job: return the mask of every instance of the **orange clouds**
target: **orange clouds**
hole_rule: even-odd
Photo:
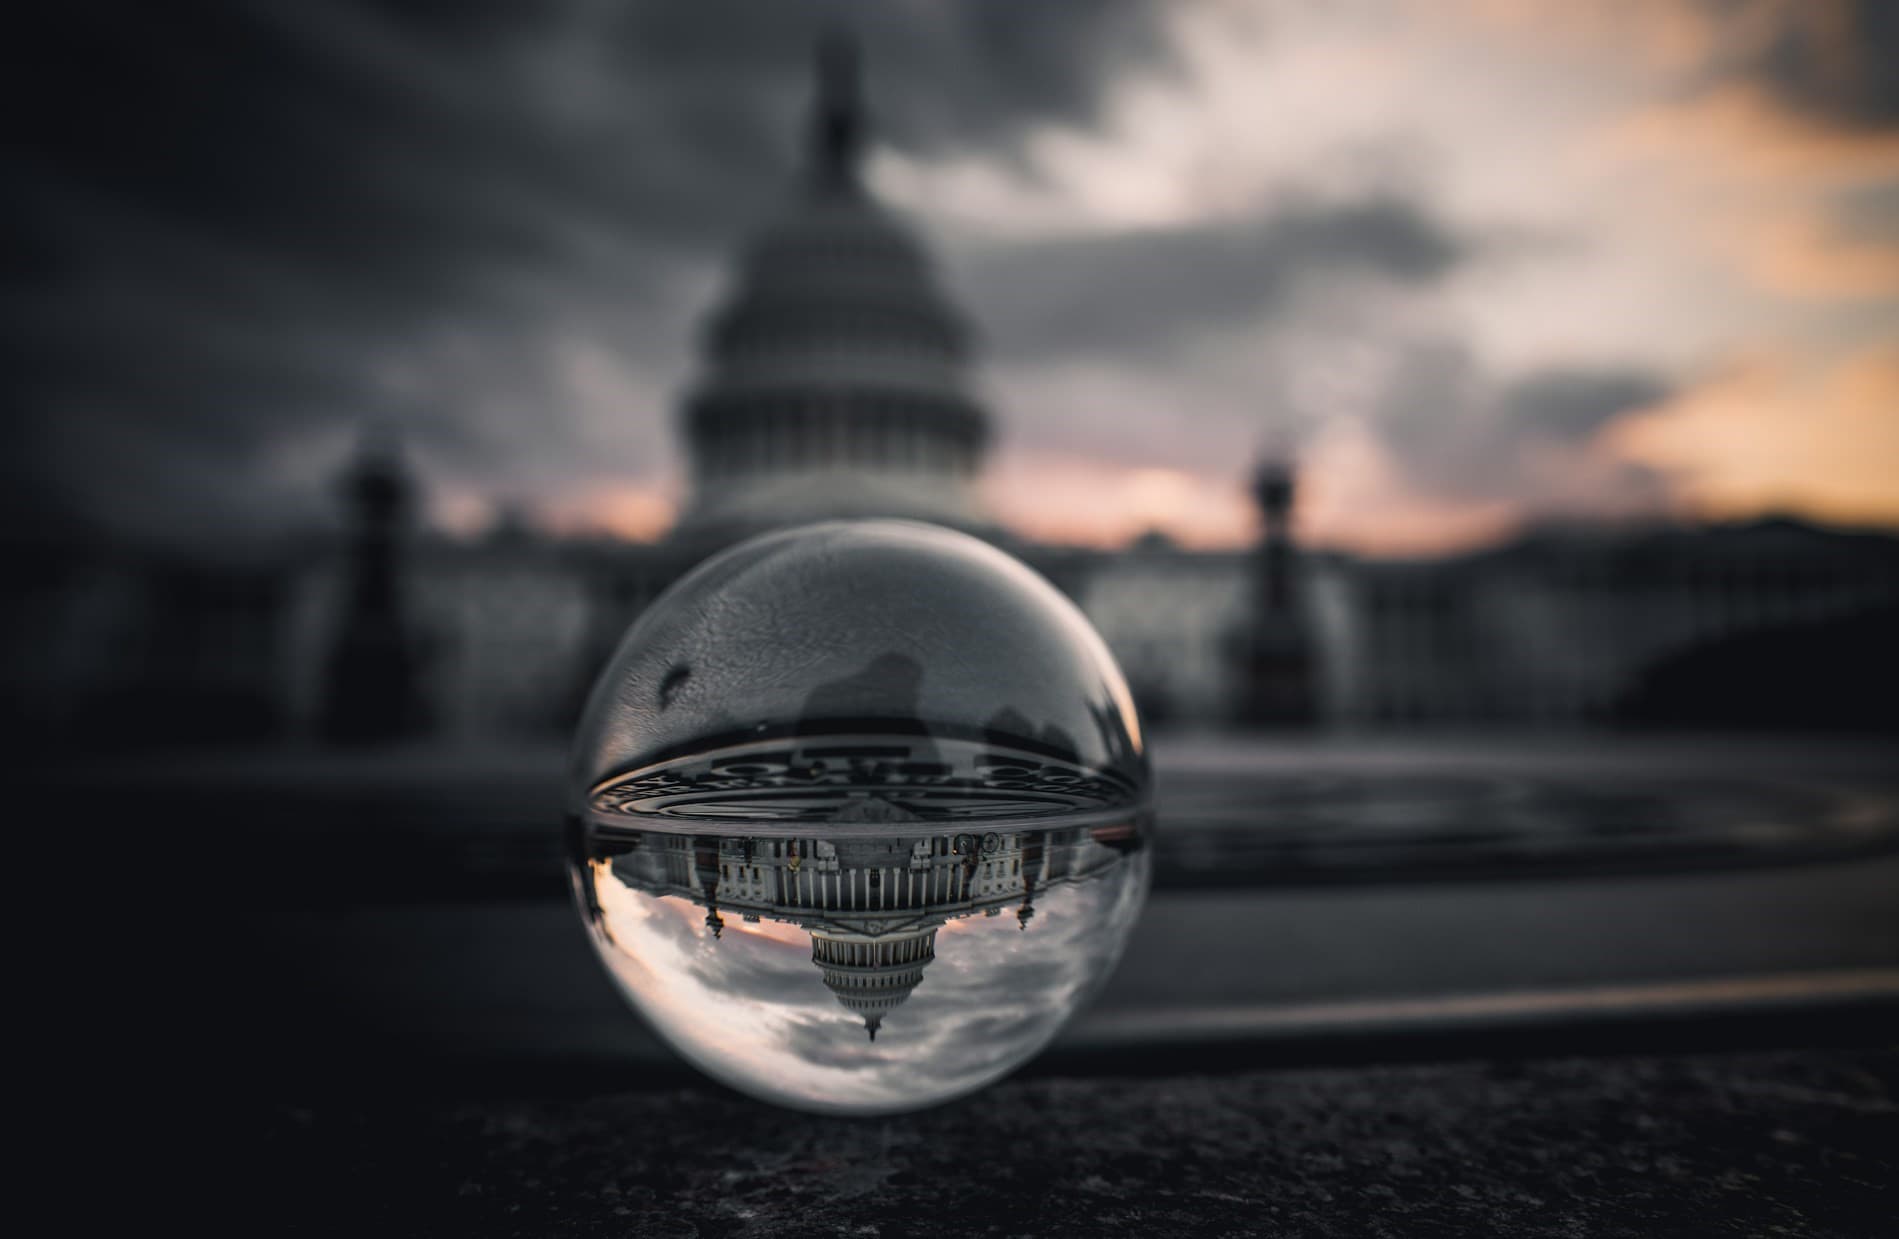
[[[1538,46],[1554,42],[1600,54],[1634,55],[1662,71],[1680,71],[1706,61],[1722,43],[1725,25],[1704,6],[1672,0],[1594,0],[1580,5],[1563,0],[1465,0],[1464,9],[1491,28]]]
[[[1598,135],[1590,154],[1669,189],[1661,201],[1684,245],[1698,248],[1763,292],[1806,301],[1860,300],[1899,297],[1899,245],[1851,236],[1837,214],[1844,191],[1899,180],[1899,131],[1862,131],[1827,125],[1796,113],[1757,87],[1735,84],[1685,100],[1656,105],[1623,118]]]
[[[551,532],[567,535],[605,535],[631,541],[654,541],[666,533],[676,520],[678,504],[668,489],[653,485],[613,484],[587,492],[574,499],[554,502],[544,509],[544,520]]]
[[[1659,103],[1619,120],[1601,136],[1608,150],[1706,165],[1727,175],[1765,182],[1797,177],[1849,183],[1899,176],[1899,133],[1850,129],[1829,125],[1798,114],[1759,87],[1738,82],[1683,99]]]
[[[1644,104],[1607,122],[1579,149],[1587,163],[1619,174],[1690,248],[1698,248],[1763,292],[1810,302],[1899,297],[1899,245],[1853,236],[1840,213],[1846,192],[1899,181],[1899,129],[1855,124],[1828,115],[1824,99],[1784,95],[1770,86],[1769,66],[1795,59],[1810,65],[1803,95],[1845,96],[1883,69],[1871,61],[1852,6],[1837,0],[1759,0],[1714,14],[1704,7],[1668,3],[1643,6],[1672,19],[1637,22],[1636,42],[1658,37],[1671,21],[1693,34],[1679,34],[1672,83]]]
[[[987,497],[996,516],[1019,534],[1044,542],[1114,548],[1156,529],[1184,546],[1201,550],[1250,546],[1258,536],[1257,516],[1242,479],[1208,476],[1183,470],[1130,466],[1080,458],[1044,457],[1001,461],[987,484]],[[1378,441],[1360,425],[1342,425],[1318,438],[1301,460],[1295,522],[1300,539],[1310,544],[1379,555],[1426,556],[1463,550],[1506,537],[1522,521],[1518,504],[1507,500],[1463,500],[1425,495],[1410,487]]]
[[[1132,466],[1070,456],[1030,456],[1024,452],[995,460],[983,487],[992,511],[1005,525],[1030,538],[1054,543],[1113,547],[1156,528],[1184,545],[1204,548],[1245,545],[1255,536],[1253,511],[1243,488],[1235,481],[1206,478],[1183,470]]]
[[[1899,298],[1899,246],[1856,240],[1810,216],[1788,216],[1762,221],[1739,249],[1739,257],[1746,263],[1751,276],[1764,288],[1789,295],[1822,300]]]
[[[1669,476],[1684,499],[1700,515],[1727,519],[1780,510],[1843,524],[1899,524],[1899,340],[1830,365],[1803,364],[1783,354],[1762,353],[1649,412],[1611,429],[1610,444],[1623,458],[1648,465]]]
[[[1460,498],[1421,490],[1409,480],[1387,444],[1361,424],[1343,421],[1323,431],[1305,448],[1296,525],[1306,543],[1382,556],[1423,556],[1457,552],[1510,537],[1527,519],[1568,513],[1613,519],[1654,513],[1653,501],[1619,482],[1631,465],[1653,470],[1667,481],[1671,510],[1711,520],[1788,513],[1845,525],[1899,525],[1899,340],[1831,363],[1807,362],[1790,353],[1760,352],[1659,404],[1612,421],[1590,441],[1555,455],[1528,449],[1509,463],[1508,496]],[[1244,546],[1257,535],[1253,512],[1240,482],[1179,471],[1121,466],[1083,460],[1048,459],[1007,470],[991,484],[995,508],[1007,523],[1033,538],[1105,546],[1121,545],[1149,528],[1160,528],[1186,546]]]

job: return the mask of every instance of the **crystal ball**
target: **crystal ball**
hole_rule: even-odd
[[[663,593],[633,625],[597,682],[579,729],[569,787],[572,875],[592,939],[618,988],[668,1044],[712,1076],[759,1098],[823,1113],[891,1113],[942,1102],[1000,1078],[1042,1049],[1112,971],[1147,892],[1151,779],[1138,720],[1122,674],[1084,616],[1048,582],[1008,554],[965,534],[909,521],[847,521],[766,534],[710,558]]]

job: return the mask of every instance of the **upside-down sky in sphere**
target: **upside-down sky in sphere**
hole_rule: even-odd
[[[919,224],[983,341],[981,384],[1001,431],[986,490],[1002,519],[1032,536],[1112,545],[1155,526],[1192,545],[1241,544],[1253,535],[1244,475],[1261,450],[1295,452],[1302,467],[1301,529],[1315,543],[1392,555],[1481,545],[1534,520],[1789,513],[1837,523],[1899,525],[1899,6],[1872,0],[1168,0],[798,3],[557,1],[62,5],[13,29],[11,195],[24,259],[5,295],[9,524],[198,548],[268,543],[330,520],[333,477],[365,421],[399,426],[442,526],[468,531],[511,509],[556,530],[658,535],[682,496],[673,402],[691,380],[695,324],[717,297],[731,252],[793,190],[814,31],[842,13],[862,38],[878,135],[871,181]]]

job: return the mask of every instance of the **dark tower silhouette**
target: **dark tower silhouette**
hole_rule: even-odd
[[[695,836],[693,856],[694,869],[707,909],[704,924],[715,940],[721,939],[725,923],[718,907],[718,893],[721,875],[718,838],[714,836]]]
[[[847,32],[832,30],[819,39],[816,55],[816,95],[810,121],[810,170],[820,192],[851,194],[860,190],[859,167],[866,136],[866,116],[862,95],[859,53],[856,42]]]
[[[1292,587],[1290,577],[1292,555],[1290,523],[1295,483],[1292,468],[1280,458],[1269,457],[1257,467],[1253,483],[1253,492],[1262,521],[1261,558],[1261,600],[1269,613],[1284,614],[1290,611]]]
[[[375,743],[414,734],[422,725],[418,651],[402,602],[400,583],[401,556],[416,489],[393,442],[368,434],[340,483],[350,525],[345,590],[336,640],[330,654],[321,724],[324,737],[338,743]]]
[[[1311,648],[1299,608],[1296,553],[1292,544],[1290,523],[1295,492],[1294,469],[1281,457],[1271,454],[1256,468],[1252,490],[1261,515],[1262,531],[1253,573],[1250,616],[1237,642],[1236,717],[1240,723],[1257,726],[1306,724],[1314,718]]]

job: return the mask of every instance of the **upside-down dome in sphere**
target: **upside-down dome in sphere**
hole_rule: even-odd
[[[1079,611],[1041,577],[994,547],[953,530],[904,521],[837,521],[761,536],[714,557],[676,584],[635,624],[597,683],[576,742],[570,788],[576,883],[599,950],[623,992],[680,1052],[731,1085],[785,1104],[833,1112],[884,1113],[943,1101],[999,1077],[1035,1053],[1111,970],[1146,891],[1148,767],[1137,719],[1119,669]]]

